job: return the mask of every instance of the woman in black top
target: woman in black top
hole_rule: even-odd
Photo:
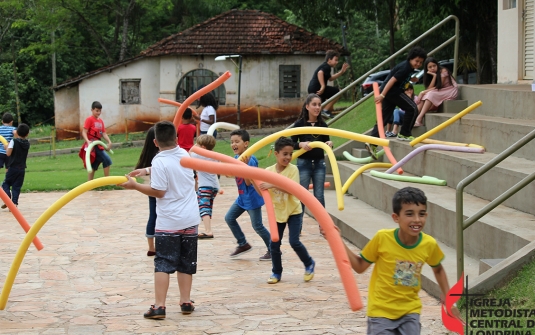
[[[309,145],[310,142],[319,141],[323,142],[332,148],[333,144],[328,135],[305,134],[303,135],[295,135],[291,137],[294,143],[294,149],[303,149],[308,151],[298,158],[297,164],[300,175],[300,184],[307,189],[311,180],[313,184],[313,189],[314,195],[325,208],[324,191],[324,186],[326,170],[324,158],[324,150],[320,148],[311,148]],[[321,98],[316,94],[309,94],[303,106],[300,116],[292,127],[328,127],[321,115]]]

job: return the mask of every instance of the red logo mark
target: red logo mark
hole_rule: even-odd
[[[457,283],[449,290],[445,299],[445,303],[442,304],[442,320],[445,327],[449,330],[457,333],[461,335],[464,335],[464,323],[462,320],[455,316],[451,309],[454,303],[458,301],[463,293],[464,287],[464,272],[461,277]]]

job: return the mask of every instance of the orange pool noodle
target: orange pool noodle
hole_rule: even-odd
[[[274,242],[279,242],[278,228],[277,224],[273,205],[271,195],[268,190],[261,190],[261,196],[263,197],[268,218],[268,222],[270,229],[271,240]],[[248,165],[240,160],[212,151],[204,149],[197,146],[195,146],[190,149],[190,152],[194,152],[202,156],[214,159],[219,161],[228,163],[233,164],[237,164],[245,166]],[[252,180],[257,186],[262,182],[257,180]]]
[[[18,209],[9,197],[1,187],[0,189],[0,198],[7,206],[19,223],[26,233],[30,230],[31,227]],[[32,241],[37,250],[42,250],[43,246],[39,238],[35,237]]]
[[[174,118],[173,123],[177,129],[181,122],[182,115],[186,109],[193,102],[198,99],[205,94],[213,90],[222,84],[231,77],[231,72],[227,71],[217,79],[211,83],[189,96],[179,108]]]
[[[383,125],[382,110],[382,104],[375,104],[376,110],[376,114],[378,130],[380,135],[380,138],[385,139],[384,124]],[[397,161],[393,155],[389,147],[383,147],[385,154],[392,165],[396,165]],[[374,81],[373,86],[374,96],[377,97],[380,95],[378,83]],[[400,168],[397,169],[398,174],[403,174],[403,170]]]
[[[189,157],[184,157],[180,162],[183,166],[196,170],[227,175],[234,175],[249,179],[260,180],[270,183],[281,189],[298,197],[313,214],[316,219],[323,230],[332,252],[349,302],[350,307],[353,311],[360,310],[363,306],[362,302],[355,278],[353,274],[350,262],[339,233],[335,228],[334,222],[328,213],[313,195],[299,184],[288,178],[284,177],[272,172],[257,168],[241,165],[222,163],[217,163]]]

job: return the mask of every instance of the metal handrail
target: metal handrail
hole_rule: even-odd
[[[533,130],[508,148],[458,183],[456,190],[456,212],[457,234],[457,278],[460,279],[464,270],[464,230],[470,226],[510,197],[529,184],[535,179],[535,172],[530,174],[496,198],[472,216],[464,220],[463,205],[463,195],[464,188],[518,150],[535,138],[535,130]]]
[[[455,20],[455,35],[450,38],[438,47],[428,53],[429,56],[445,47],[447,45],[455,41],[454,52],[453,77],[457,78],[458,51],[459,43],[459,19],[454,15],[450,15],[441,21],[414,40],[379,64],[357,79],[322,104],[323,107],[335,99],[336,99],[351,88],[385,65],[418,42],[430,34],[450,20]],[[337,114],[335,118],[332,119],[327,122],[328,126],[353,109],[364,101],[372,94],[361,99],[340,113]]]

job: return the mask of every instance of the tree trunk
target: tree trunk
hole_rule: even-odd
[[[395,0],[391,0],[387,2],[389,7],[388,9],[389,13],[389,19],[390,51],[390,55],[394,54],[395,50],[394,40],[395,28]],[[395,61],[393,58],[390,62],[390,66],[392,69],[395,65]]]
[[[16,59],[13,44],[11,44],[12,58],[13,69],[14,79],[15,95],[16,101],[16,105],[18,124],[21,124],[20,104],[18,86],[17,70],[16,65]]]
[[[128,44],[128,29],[130,14],[131,13],[134,6],[135,6],[136,0],[131,0],[126,9],[123,16],[123,28],[121,46],[119,58],[119,62],[120,61],[124,60],[125,57]]]

